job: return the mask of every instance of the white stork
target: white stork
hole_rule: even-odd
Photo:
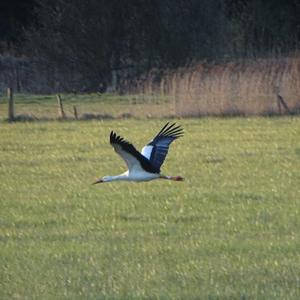
[[[135,181],[139,182],[144,181],[148,181],[156,179],[165,179],[177,181],[183,181],[183,177],[179,176],[167,176],[160,174],[160,168],[164,161],[171,143],[176,139],[183,135],[183,129],[174,123],[170,125],[167,123],[160,131],[151,142],[150,142],[142,149],[141,153],[130,143],[112,131],[110,135],[110,143],[116,152],[120,155],[127,165],[128,169],[126,172],[116,176],[105,176],[94,182],[94,184],[115,181]]]

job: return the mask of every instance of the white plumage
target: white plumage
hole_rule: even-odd
[[[144,146],[141,152],[141,154],[147,158],[148,159],[150,159],[153,148],[153,146],[149,145],[145,145],[147,146]]]

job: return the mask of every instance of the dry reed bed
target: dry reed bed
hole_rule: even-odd
[[[160,96],[169,96],[174,102],[174,111],[168,113],[183,116],[214,115],[267,115],[279,113],[276,93],[280,93],[293,113],[299,112],[300,106],[300,56],[293,57],[260,59],[254,60],[224,63],[225,64],[210,64],[202,63],[192,66],[179,69],[175,71],[167,71],[162,74],[161,71],[152,71],[143,79],[139,81],[140,92],[144,94],[148,94]]]

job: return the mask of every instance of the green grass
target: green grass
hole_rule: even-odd
[[[173,144],[163,170],[165,174],[185,176],[185,182],[156,181],[145,183],[130,183],[122,182],[90,185],[97,176],[116,174],[124,170],[124,164],[113,151],[108,142],[109,131],[113,129],[134,143],[140,149],[160,128],[166,120],[119,120],[100,122],[73,122],[1,123],[0,138],[0,299],[300,299],[300,118],[283,118],[219,119],[207,118],[178,120],[185,128],[185,136]]]
[[[117,117],[123,114],[129,113],[136,117],[140,117],[157,116],[157,117],[174,115],[174,101],[169,97],[165,96],[133,95],[95,94],[63,94],[61,95],[63,102],[64,110],[68,118],[74,118],[73,106],[76,106],[79,116],[79,117],[85,114],[99,114],[105,116]],[[35,118],[44,120],[47,119],[56,119],[58,116],[58,107],[56,95],[14,94],[15,104],[15,115],[26,115]],[[0,120],[3,120],[7,118],[7,98],[3,93],[0,97]]]

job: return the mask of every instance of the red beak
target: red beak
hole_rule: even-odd
[[[93,182],[93,184],[96,184],[104,182],[102,179],[98,179],[97,181]]]

